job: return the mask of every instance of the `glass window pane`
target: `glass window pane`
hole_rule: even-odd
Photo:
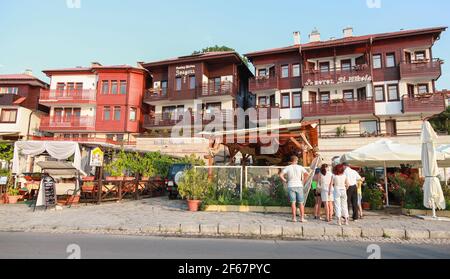
[[[110,118],[110,107],[105,107],[104,110],[104,115],[103,120],[110,120],[111,116]]]
[[[111,93],[114,94],[118,94],[118,82],[116,81],[111,81]]]
[[[395,54],[387,54],[386,59],[386,67],[394,67],[396,66],[395,59]]]
[[[190,76],[189,81],[189,85],[191,90],[196,88],[196,77],[194,76]]]
[[[129,117],[130,121],[136,121],[136,118],[137,112],[136,108],[130,108],[130,115]]]
[[[300,75],[300,65],[298,64],[294,64],[293,67],[293,76],[295,77],[299,77]]]
[[[301,94],[300,92],[296,92],[294,93],[293,94],[293,102],[292,106],[295,107],[300,107],[301,105]]]
[[[119,107],[115,107],[114,110],[114,120],[120,120],[121,116],[121,108]]]
[[[176,77],[176,90],[179,91],[181,90],[182,80],[179,76],[177,79]]]
[[[289,77],[289,69],[288,65],[283,65],[281,68],[281,76],[282,78],[286,78]]]
[[[328,62],[323,62],[321,63],[320,64],[320,72],[329,72],[330,70],[330,63]]]
[[[375,100],[378,101],[383,101],[385,100],[384,93],[384,87],[378,86],[379,87],[375,87]]]
[[[373,67],[374,69],[378,69],[382,67],[381,59],[381,55],[377,54],[378,55],[374,55],[373,58]]]
[[[378,131],[377,126],[377,121],[364,121],[360,122],[360,134],[363,135],[376,135]]]
[[[103,81],[102,84],[102,94],[109,94],[109,81]]]
[[[398,89],[397,85],[393,85],[395,86],[388,86],[388,97],[390,101],[397,100],[399,99]]]
[[[127,92],[127,82],[126,80],[122,80],[121,82],[120,80],[120,94],[126,94]]]

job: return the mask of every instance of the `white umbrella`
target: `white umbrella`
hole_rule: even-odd
[[[423,189],[424,191],[424,206],[433,210],[433,218],[436,218],[436,209],[444,210],[446,206],[445,200],[438,175],[439,175],[438,165],[436,157],[436,151],[434,145],[434,143],[437,138],[437,136],[435,132],[428,121],[424,121],[422,128],[421,140],[422,144],[422,160],[423,174],[425,177],[425,181]]]

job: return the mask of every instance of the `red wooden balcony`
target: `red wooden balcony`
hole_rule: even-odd
[[[408,62],[408,63],[404,62],[400,63],[400,74],[402,79],[409,79],[422,78],[438,80],[442,73],[441,68],[443,61],[439,59],[434,59],[432,60],[424,60]]]
[[[160,114],[146,115],[145,114],[144,121],[143,127],[147,129],[159,127],[169,127],[173,126],[184,120],[183,119],[184,115],[178,115],[180,116],[175,115],[172,113],[164,113]]]
[[[424,112],[435,113],[439,113],[444,111],[446,107],[445,100],[447,97],[447,93],[434,93],[428,94],[418,95],[412,98],[405,96],[402,101],[403,103],[403,113],[419,113]]]
[[[44,131],[80,131],[95,130],[95,118],[91,116],[71,117],[62,117],[48,116],[46,117],[42,117],[41,120],[40,129]]]
[[[338,68],[327,71],[315,70],[306,71],[303,75],[303,86],[314,86],[329,85],[342,84],[363,83],[367,83],[372,81],[371,73],[370,72],[370,67],[366,64],[354,66],[348,69],[344,69]]]
[[[53,103],[61,104],[65,103],[69,104],[74,103],[80,104],[81,103],[95,103],[96,99],[96,90],[78,90],[76,89],[72,90],[41,90],[40,95],[40,102],[48,104]]]
[[[278,77],[274,76],[259,76],[257,77],[251,78],[249,81],[249,91],[252,92],[263,91],[270,90],[274,90],[278,89]]]
[[[362,115],[371,114],[375,113],[375,108],[374,103],[372,99],[365,100],[333,100],[330,102],[317,102],[313,103],[309,102],[304,102],[302,108],[302,112],[303,116],[309,118],[314,117],[335,116],[358,115]]]

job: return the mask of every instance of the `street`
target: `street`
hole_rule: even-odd
[[[376,248],[379,247],[379,256],[384,259],[450,259],[450,245],[441,245],[374,243],[375,251],[367,248],[372,243],[313,241],[294,241],[211,239],[175,238],[132,236],[124,236],[81,234],[20,233],[15,232],[11,233],[0,233],[0,259],[9,259],[13,258],[26,259],[62,259],[69,258],[100,259],[130,258],[135,259],[219,259],[231,258],[248,259],[352,259],[364,259],[377,253]]]

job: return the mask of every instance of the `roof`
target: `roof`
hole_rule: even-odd
[[[94,74],[96,71],[101,70],[131,70],[146,71],[146,69],[138,67],[136,67],[128,65],[112,65],[106,66],[100,65],[96,66],[88,67],[80,67],[68,68],[54,69],[44,70],[43,72],[48,76],[53,74],[54,73],[75,72],[88,72]]]
[[[369,42],[370,40],[374,41],[415,35],[428,34],[435,34],[439,37],[439,34],[447,29],[447,27],[435,27],[431,28],[427,28],[408,30],[404,30],[395,32],[391,32],[348,37],[349,38],[342,38],[333,40],[329,40],[316,42],[312,42],[284,47],[279,48],[275,48],[259,51],[249,53],[244,55],[250,58],[268,54],[272,54],[290,52],[294,50],[306,50],[313,49],[330,47],[342,45],[347,45],[352,44]]]
[[[28,74],[5,74],[1,75],[0,73],[0,83],[6,83],[10,84],[19,83],[25,83],[44,87],[49,85],[47,83],[39,79],[38,78]]]
[[[143,64],[144,68],[145,67],[164,66],[165,65],[180,63],[193,62],[207,60],[220,58],[231,57],[235,58],[237,62],[243,62],[242,59],[238,53],[234,51],[224,51],[222,52],[209,52],[203,53],[184,56],[181,56],[163,60],[146,63]]]

